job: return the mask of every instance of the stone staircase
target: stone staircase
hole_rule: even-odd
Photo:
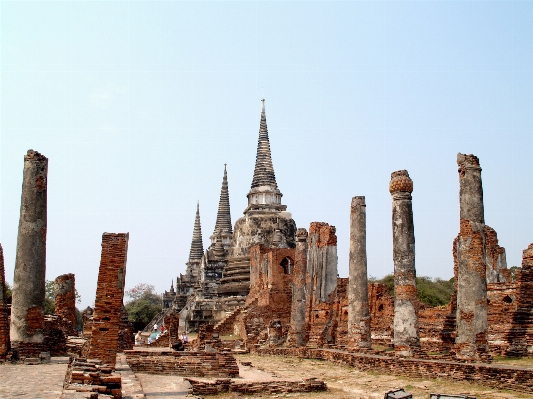
[[[151,333],[153,329],[153,327],[156,323],[159,327],[160,326],[162,325],[165,317],[166,316],[172,311],[172,308],[168,308],[164,309],[154,317],[150,323],[143,329],[143,333]]]
[[[218,332],[220,336],[221,335],[228,335],[233,334],[234,328],[234,323],[238,315],[240,315],[243,309],[238,306],[223,319],[214,326],[214,331]]]

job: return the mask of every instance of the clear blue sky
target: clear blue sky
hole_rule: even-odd
[[[24,154],[31,148],[49,157],[48,204],[47,279],[69,272],[75,273],[83,307],[94,303],[102,232],[130,232],[126,285],[128,289],[141,282],[154,284],[159,292],[169,288],[172,279],[185,270],[192,234],[196,204],[199,199],[205,246],[214,227],[224,163],[228,164],[229,189],[233,223],[242,215],[253,174],[260,115],[260,100],[264,93],[275,173],[283,198],[298,226],[307,228],[312,221],[325,221],[337,227],[340,276],[347,276],[350,197],[366,195],[369,274],[379,277],[392,272],[391,198],[387,188],[391,172],[406,168],[414,181],[413,201],[418,275],[452,277],[452,243],[459,230],[457,152],[479,155],[484,186],[486,223],[496,229],[501,245],[506,247],[509,266],[520,264],[522,251],[533,239],[533,160],[533,1],[159,2],[16,2],[0,1],[1,107],[1,223],[0,240],[4,248],[7,281],[13,280]]]

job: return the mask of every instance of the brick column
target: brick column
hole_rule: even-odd
[[[337,245],[336,228],[326,223],[318,222],[312,222],[309,229],[306,284],[306,314],[307,344],[321,346],[331,341],[331,327],[333,323],[334,300],[337,292]]]
[[[24,158],[22,193],[15,266],[12,301],[10,335],[12,349],[16,351],[20,357],[32,356],[38,356],[44,349],[43,343],[45,286],[47,210],[47,178],[48,158],[35,151],[29,150]]]
[[[3,249],[0,243],[0,360],[5,358],[9,351],[10,347],[9,331],[8,318],[8,310],[6,294],[5,275]]]
[[[74,329],[76,328],[76,313],[75,278],[75,274],[64,274],[56,278],[54,284],[55,306],[54,313],[71,322]]]
[[[473,155],[457,154],[457,160],[460,184],[460,232],[458,237],[457,256],[458,265],[457,290],[457,314],[456,318],[457,332],[454,352],[459,359],[479,359],[486,356],[488,352],[487,335],[488,324],[487,319],[487,292],[486,269],[485,228],[482,183],[481,178],[481,169],[478,158]]]
[[[393,255],[394,263],[394,279],[395,293],[394,316],[394,346],[396,353],[405,356],[412,356],[419,351],[420,347],[418,315],[416,305],[418,300],[416,288],[415,247],[415,242],[411,194],[413,190],[413,183],[406,170],[392,172],[389,188],[392,198]]]
[[[306,297],[305,288],[307,268],[307,239],[308,235],[307,230],[303,228],[299,228],[296,233],[296,238],[295,261],[293,273],[292,288],[292,298],[291,319],[290,328],[287,340],[288,343],[295,346],[301,346],[305,345],[305,340],[306,330],[305,326],[306,304]]]
[[[104,233],[102,237],[102,249],[95,304],[89,354],[90,358],[100,359],[104,363],[114,367],[116,360],[123,301],[129,233]]]
[[[367,266],[366,239],[366,205],[364,196],[352,197],[350,219],[350,242],[349,265],[348,306],[348,337],[349,347],[356,349],[371,349],[370,312],[369,314],[368,291]]]

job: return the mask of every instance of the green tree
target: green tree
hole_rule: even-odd
[[[7,303],[7,304],[11,304],[12,300],[12,289],[8,282],[5,282],[5,299]]]
[[[454,287],[454,279],[446,280],[438,278],[434,278],[423,276],[416,278],[416,283],[418,299],[425,304],[432,306],[439,306],[446,305],[450,302]],[[389,274],[380,279],[372,277],[368,280],[379,283],[386,285],[390,295],[394,297],[394,274]]]
[[[125,296],[132,298],[126,303],[125,307],[128,313],[128,317],[130,322],[134,323],[135,328],[139,330],[143,329],[162,309],[162,296],[156,293],[153,285],[142,283],[140,283],[133,288],[125,292]]]

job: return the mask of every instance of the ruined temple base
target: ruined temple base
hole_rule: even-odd
[[[230,352],[204,351],[185,351],[181,352],[170,349],[156,348],[142,348],[125,351],[126,359],[129,366],[136,373],[142,373],[164,375],[207,377],[214,377],[231,378],[239,376],[239,369],[234,356]]]
[[[8,354],[6,358],[7,361],[23,361],[34,364],[37,363],[47,363],[50,359],[50,354],[47,348],[44,343],[34,343],[19,341],[11,341],[11,349]]]
[[[407,358],[359,353],[351,353],[339,350],[304,348],[258,348],[252,351],[259,355],[265,355],[286,356],[324,360],[353,367],[361,371],[370,371],[414,378],[439,379],[447,379],[453,381],[470,382],[498,389],[506,389],[526,393],[533,393],[533,369],[504,365],[495,365],[483,363],[465,363],[443,360]]]

